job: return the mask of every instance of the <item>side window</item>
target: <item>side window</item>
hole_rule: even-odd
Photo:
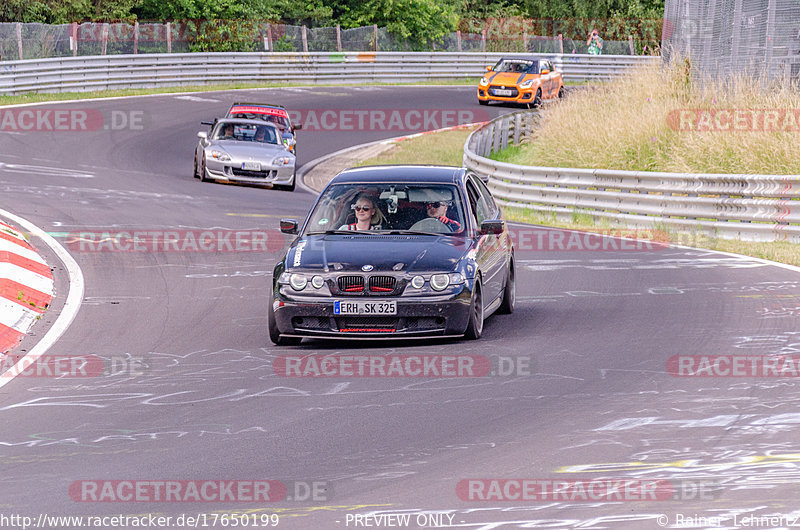
[[[469,197],[470,205],[475,216],[478,228],[480,224],[489,217],[488,209],[479,193],[470,179],[467,183],[467,190]]]
[[[489,190],[481,180],[473,175],[469,178],[473,183],[478,191],[486,207],[487,218],[493,218],[497,217],[498,209],[496,204]]]

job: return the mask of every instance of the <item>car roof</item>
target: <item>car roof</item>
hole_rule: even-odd
[[[331,184],[352,183],[379,183],[392,182],[415,183],[419,182],[428,183],[456,184],[462,182],[466,171],[461,167],[426,165],[379,165],[377,166],[368,166],[348,169],[340,173],[332,179]]]
[[[230,107],[237,106],[248,106],[267,107],[285,109],[285,107],[281,105],[265,103],[240,102],[234,102]]]

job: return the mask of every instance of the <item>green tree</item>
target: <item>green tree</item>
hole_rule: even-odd
[[[386,27],[391,34],[402,39],[407,39],[416,48],[428,46],[430,42],[438,40],[454,30],[458,21],[458,16],[453,5],[441,3],[434,0],[366,0],[343,16],[342,24],[346,27],[356,27],[376,24],[381,27]]]

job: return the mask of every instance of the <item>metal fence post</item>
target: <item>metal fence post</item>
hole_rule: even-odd
[[[374,51],[378,52],[378,27],[376,23],[374,26],[373,24],[374,36]]]
[[[337,52],[342,52],[341,31],[340,25],[338,23],[336,26],[336,32],[337,48]]]
[[[166,29],[167,49],[167,53],[172,53],[172,42],[171,27],[171,23],[167,21],[166,25]]]
[[[73,22],[71,25],[71,46],[73,58],[77,56],[78,48],[78,24]]]
[[[635,49],[633,37],[632,35],[629,35],[628,38],[630,53],[631,55],[635,55]]]
[[[307,28],[304,24],[301,28],[301,36],[303,52],[308,53],[307,31]]]
[[[481,32],[481,52],[485,53],[486,51],[486,31],[484,28]]]
[[[527,45],[528,39],[527,30],[523,30],[522,37],[522,51],[525,52],[527,51]]]
[[[521,136],[522,118],[522,113],[516,113],[514,120],[514,139],[513,141],[515,145],[519,144]]]
[[[510,123],[509,119],[504,118],[501,122],[502,123],[501,130],[500,146],[501,150],[505,150],[508,146],[508,142],[510,131],[509,132]]]
[[[138,21],[134,21],[134,35],[133,52],[134,54],[138,54],[139,32],[139,25]]]
[[[101,38],[102,42],[101,55],[106,55],[107,53],[108,33],[108,23],[103,23],[102,30],[102,36]]]
[[[271,23],[267,23],[267,35],[268,49],[270,52],[274,51],[273,49],[273,45],[272,32]]]
[[[559,53],[562,54],[563,54],[563,36],[562,34],[558,34],[558,45]]]
[[[18,49],[18,54],[19,60],[23,60],[23,56],[22,35],[22,25],[18,22],[16,25],[16,33]]]
[[[462,43],[461,34],[460,30],[457,30],[456,34],[457,44],[457,50],[458,52],[462,52]]]

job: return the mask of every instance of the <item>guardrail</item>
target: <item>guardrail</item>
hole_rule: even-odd
[[[491,154],[530,137],[540,118],[539,112],[522,111],[504,115],[495,119],[473,132],[464,145],[464,165],[479,174],[489,178],[489,186],[500,204],[524,208],[570,220],[575,212],[633,227],[664,227],[671,230],[696,231],[724,238],[738,238],[743,240],[800,242],[800,175],[698,174],[523,166],[495,161],[488,158]]]
[[[593,78],[608,78],[621,75],[633,67],[655,61],[661,61],[659,57],[618,55],[612,56],[493,53],[413,52],[321,52],[303,53],[288,52],[284,53],[200,53],[96,56],[0,62],[0,94],[12,95],[30,92],[75,92],[112,89],[148,88],[233,82],[357,83],[440,81],[479,77],[485,73],[485,67],[496,62],[501,57],[535,56],[551,59],[566,80],[578,81]]]

